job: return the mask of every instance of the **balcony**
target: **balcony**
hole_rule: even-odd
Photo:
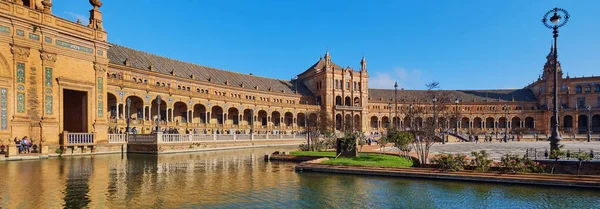
[[[337,105],[334,107],[338,110],[363,110],[363,107],[357,106],[347,106]]]

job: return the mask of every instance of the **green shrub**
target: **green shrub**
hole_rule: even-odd
[[[467,163],[466,156],[461,154],[454,155],[450,154],[439,154],[434,157],[431,161],[433,163],[438,165],[440,170],[445,171],[457,171],[464,170],[464,168]]]
[[[500,166],[504,172],[517,173],[541,173],[545,172],[545,167],[534,161],[528,158],[518,156],[520,155],[505,154],[505,155],[501,157]]]
[[[489,159],[489,154],[484,150],[479,151],[481,152],[474,152],[476,151],[471,152],[472,157],[475,158],[470,161],[470,165],[474,167],[475,170],[481,171],[485,171],[489,170],[490,167],[493,160]]]
[[[62,152],[63,151],[59,148],[58,147],[55,151],[56,154],[61,154]]]

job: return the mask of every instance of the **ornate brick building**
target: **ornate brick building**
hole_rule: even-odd
[[[295,79],[290,81],[247,75],[174,60],[109,43],[103,25],[100,0],[91,0],[90,22],[87,26],[52,15],[52,0],[0,0],[0,136],[5,144],[17,137],[30,136],[47,151],[59,147],[65,134],[93,136],[95,144],[107,144],[110,132],[122,132],[126,126],[126,118],[130,118],[130,126],[137,129],[139,133],[150,133],[158,121],[165,127],[208,134],[223,133],[250,133],[288,134],[304,130],[306,119],[322,108],[326,110],[334,121],[334,129],[341,130],[350,127],[370,133],[383,131],[392,124],[397,127],[418,126],[425,120],[432,120],[432,101],[423,90],[398,90],[396,98],[393,90],[368,89],[368,72],[366,58],[361,58],[359,71],[335,64],[329,52]],[[441,92],[452,100],[446,102],[444,117],[439,117],[440,128],[458,128],[463,131],[474,130],[490,132],[520,128],[542,133],[548,132],[549,126],[552,82],[549,76],[552,72],[550,65],[554,61],[549,57],[538,80],[523,89],[501,90],[462,90]],[[594,132],[600,132],[600,77],[571,78],[561,73],[561,126],[564,131],[586,132],[590,122]],[[418,109],[414,119],[407,117],[410,112]],[[592,106],[590,112],[581,108],[586,105]],[[132,102],[128,109],[127,98]],[[161,98],[160,106],[157,99],[160,94]]]

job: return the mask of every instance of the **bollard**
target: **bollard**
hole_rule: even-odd
[[[264,157],[264,161],[269,161],[269,154],[265,154]]]

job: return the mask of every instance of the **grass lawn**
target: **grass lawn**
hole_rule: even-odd
[[[336,153],[334,152],[328,152],[310,151],[294,151],[289,153],[292,155],[301,156],[311,156],[328,157],[335,157],[336,155]]]
[[[411,167],[413,164],[413,162],[402,157],[389,155],[375,154],[359,154],[359,156],[355,158],[342,158],[332,159],[322,162],[323,164],[340,165],[357,165],[365,166],[388,167]]]

